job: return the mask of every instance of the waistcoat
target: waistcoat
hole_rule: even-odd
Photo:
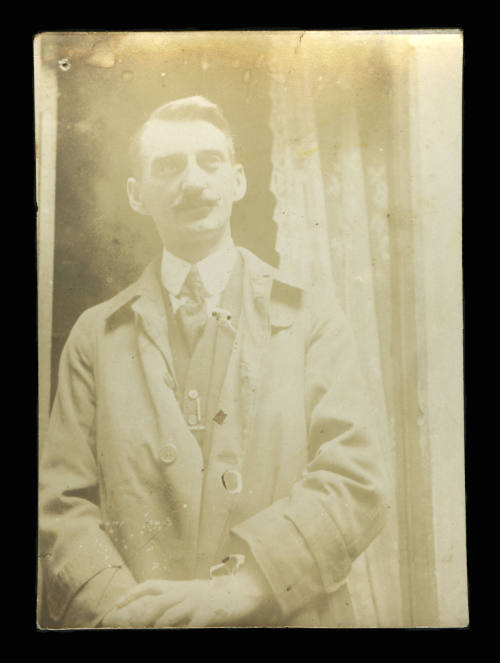
[[[188,427],[200,444],[205,461],[209,458],[211,429],[214,422],[221,423],[220,418],[225,416],[223,412],[217,412],[217,404],[235,338],[235,330],[238,324],[241,308],[241,296],[243,269],[242,260],[239,255],[222,296],[219,309],[210,317],[191,356],[167,293],[163,288],[166,311],[168,320],[169,342],[172,353],[176,378],[176,396]]]

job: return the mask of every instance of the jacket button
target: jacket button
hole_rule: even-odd
[[[189,398],[194,400],[194,399],[198,398],[198,391],[194,389],[190,389],[188,393]]]
[[[170,443],[163,446],[160,455],[160,460],[166,464],[170,464],[174,462],[177,458],[178,453],[177,452],[177,448],[174,444]]]
[[[228,493],[233,494],[240,493],[242,489],[242,477],[239,471],[233,470],[226,470],[222,475],[222,482],[224,486]]]

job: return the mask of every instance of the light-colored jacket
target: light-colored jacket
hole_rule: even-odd
[[[205,464],[198,442],[189,430],[175,396],[176,384],[157,263],[150,264],[138,281],[108,301],[86,311],[75,324],[61,356],[58,387],[40,470],[40,542],[47,606],[52,621],[59,626],[94,626],[123,592],[146,579],[207,577],[209,567],[244,545],[249,547],[270,585],[282,612],[278,624],[308,626],[355,626],[345,581],[352,563],[383,527],[385,510],[379,452],[351,334],[339,306],[282,280],[278,272],[244,249],[240,249],[244,266],[241,315],[218,405],[227,417],[220,423],[212,422],[210,456]],[[220,477],[230,468],[242,476],[241,492],[228,491]]]

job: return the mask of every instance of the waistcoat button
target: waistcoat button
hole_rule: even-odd
[[[160,460],[165,463],[169,464],[173,463],[176,459],[178,454],[177,449],[175,445],[171,443],[164,445],[160,453]]]

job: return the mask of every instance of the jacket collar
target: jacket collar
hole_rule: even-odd
[[[295,317],[298,304],[305,287],[291,276],[269,265],[249,251],[240,247],[239,250],[244,260],[256,308],[264,319],[269,311],[270,326],[277,328],[283,328],[291,325]]]
[[[120,314],[125,312],[131,308],[143,308],[154,315],[154,317],[163,317],[164,314],[161,288],[160,273],[161,256],[159,256],[149,264],[138,279],[129,286],[120,292],[108,302],[108,310],[106,316],[106,320],[110,323],[121,318]],[[140,300],[143,304],[137,304]]]
[[[244,271],[248,278],[255,303],[261,314],[265,314],[269,310],[270,322],[272,326],[283,327],[289,326],[293,320],[296,303],[301,292],[305,290],[304,286],[292,277],[271,266],[243,247],[237,248],[244,261]],[[161,255],[148,265],[139,278],[132,284],[119,293],[108,302],[108,311],[105,319],[110,323],[121,320],[120,314],[131,308],[141,315],[163,321],[166,317],[164,309],[162,288],[160,275]]]

